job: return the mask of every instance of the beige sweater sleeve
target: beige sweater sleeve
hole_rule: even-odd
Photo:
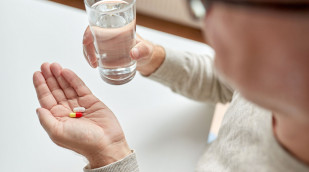
[[[133,153],[129,155],[123,159],[108,165],[95,169],[90,169],[88,166],[88,165],[84,168],[84,172],[139,172],[139,168],[137,163],[136,156],[135,152],[133,152]]]
[[[159,82],[171,88],[175,92],[185,96],[192,99],[199,101],[216,103],[219,102],[223,103],[230,102],[232,98],[233,94],[233,89],[222,81],[219,78],[214,70],[213,59],[210,55],[200,55],[187,52],[176,51],[169,49],[165,48],[166,54],[166,58],[162,64],[149,78]]]

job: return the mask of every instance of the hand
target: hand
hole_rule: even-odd
[[[165,58],[165,52],[164,48],[158,45],[155,45],[150,42],[145,40],[142,38],[137,34],[136,39],[136,45],[134,46],[130,52],[130,55],[133,60],[137,60],[137,70],[143,75],[147,76],[154,72],[157,68],[158,69],[163,62]],[[96,68],[98,65],[97,59],[95,53],[94,40],[91,32],[89,26],[88,26],[84,34],[83,41],[83,48],[84,56],[91,67]]]
[[[53,142],[60,146],[74,151],[85,156],[89,160],[90,168],[98,168],[119,160],[131,153],[130,149],[126,141],[124,134],[118,121],[112,112],[108,108],[108,107],[95,97],[83,82],[75,73],[67,69],[63,69],[59,64],[53,63],[54,64],[43,63],[40,71],[35,72],[33,76],[33,81],[41,107],[36,110],[41,124],[49,135]],[[70,118],[69,113],[73,112],[73,107],[85,107],[86,109],[81,118]]]

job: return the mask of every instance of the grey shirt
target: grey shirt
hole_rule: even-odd
[[[230,106],[224,117],[217,139],[208,145],[203,155],[197,164],[196,171],[212,171],[216,172],[221,171],[256,171],[271,172],[275,171],[286,172],[294,171],[301,172],[309,172],[309,167],[296,159],[282,148],[273,136],[272,127],[272,117],[271,112],[255,105],[241,97],[239,93],[234,91],[231,87],[218,77],[213,66],[213,57],[206,55],[200,55],[166,49],[166,58],[162,65],[149,78],[157,81],[171,88],[173,91],[195,100],[206,102],[222,103],[231,102]],[[135,153],[133,153],[121,160],[100,168],[91,170],[84,167],[85,172],[139,171]]]

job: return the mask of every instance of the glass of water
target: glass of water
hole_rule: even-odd
[[[136,62],[130,58],[130,51],[134,46],[136,42],[135,40],[136,22],[136,6],[135,4],[136,0],[84,0],[91,31],[94,39],[94,44],[99,67],[100,76],[106,83],[117,85],[125,84],[134,78],[136,71]]]

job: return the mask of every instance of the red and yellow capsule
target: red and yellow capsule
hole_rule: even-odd
[[[81,112],[74,112],[76,113],[71,113],[68,115],[72,118],[79,118],[83,116],[83,113]]]

